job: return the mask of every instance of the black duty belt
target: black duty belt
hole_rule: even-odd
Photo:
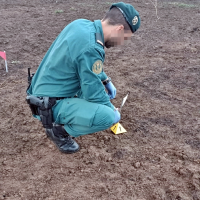
[[[68,97],[56,97],[55,96],[56,100],[60,100]]]
[[[77,98],[77,95],[73,96],[75,97],[50,97],[52,98],[56,98],[56,100],[61,100],[67,98]]]

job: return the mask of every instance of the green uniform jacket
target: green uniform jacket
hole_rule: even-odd
[[[27,92],[35,96],[64,97],[74,97],[76,94],[80,98],[87,100],[87,101],[102,104],[114,108],[106,91],[102,82],[108,77],[103,70],[103,65],[105,57],[104,44],[104,38],[102,28],[101,21],[97,20],[93,22],[84,19],[80,19],[74,21],[65,27],[61,33],[58,36],[51,46],[43,59],[32,80],[32,83]],[[99,37],[101,38],[99,43]]]

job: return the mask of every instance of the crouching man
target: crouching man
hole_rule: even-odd
[[[121,2],[112,5],[102,20],[95,20],[94,22],[84,19],[79,19],[68,24],[55,40],[47,52],[36,72],[27,91],[29,97],[39,99],[46,105],[45,109],[50,105],[49,113],[44,112],[35,116],[43,122],[43,126],[46,127],[46,135],[54,142],[61,152],[68,153],[73,153],[79,151],[79,146],[71,137],[76,137],[100,131],[107,129],[120,120],[120,114],[110,101],[116,96],[116,89],[111,80],[106,74],[103,69],[105,54],[104,47],[108,48],[123,45],[125,40],[129,40],[133,34],[140,26],[140,19],[139,14],[132,5]],[[44,126],[45,120],[52,114],[52,119],[49,124],[53,123],[52,127]]]

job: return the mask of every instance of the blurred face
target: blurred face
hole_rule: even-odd
[[[123,45],[128,41],[132,38],[131,37],[133,34],[131,30],[125,31],[124,32],[124,27],[123,25],[119,25],[117,26],[113,26],[113,29],[110,30],[110,35],[109,39],[105,42],[106,49],[107,48]]]

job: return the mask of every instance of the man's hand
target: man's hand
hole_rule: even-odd
[[[108,92],[108,94],[110,98],[111,99],[115,98],[116,94],[116,89],[114,85],[113,85],[111,81],[109,82],[105,85],[105,86]]]

